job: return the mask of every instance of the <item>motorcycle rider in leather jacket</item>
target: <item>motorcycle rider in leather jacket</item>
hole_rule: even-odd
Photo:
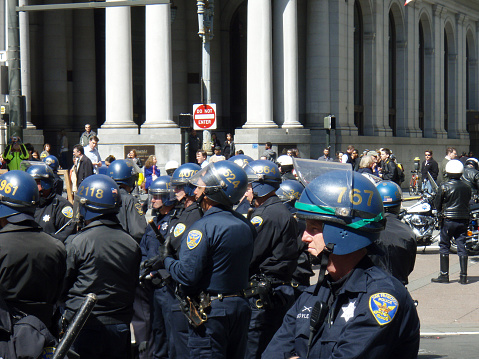
[[[448,272],[449,266],[449,251],[451,244],[451,239],[454,237],[456,241],[460,265],[460,284],[467,284],[467,252],[465,247],[466,233],[469,220],[469,203],[471,196],[471,188],[464,182],[459,179],[464,172],[464,167],[460,161],[456,160],[450,160],[446,166],[446,172],[449,178],[447,182],[443,182],[439,188],[434,201],[434,205],[443,218],[440,235],[440,273],[438,278],[432,278],[431,282],[445,283],[449,282],[449,276]]]
[[[473,201],[477,197],[479,190],[479,161],[475,158],[470,158],[466,160],[463,174],[460,179],[471,187]]]

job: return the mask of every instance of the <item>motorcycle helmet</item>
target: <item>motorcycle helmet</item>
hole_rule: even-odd
[[[231,208],[234,204],[238,202],[247,190],[248,180],[246,173],[240,166],[233,162],[227,161],[221,161],[212,163],[207,166],[190,179],[190,183],[196,187],[205,187],[204,193],[206,197],[218,203]]]
[[[383,205],[386,211],[386,212],[390,212],[390,209],[397,209],[397,211],[391,211],[397,213],[399,212],[399,208],[401,204],[402,198],[402,191],[400,187],[394,182],[389,180],[385,180],[380,182],[376,183],[376,188],[377,188],[382,199]]]
[[[118,184],[123,184],[129,187],[134,188],[136,180],[137,182],[139,172],[135,167],[132,161],[123,159],[124,160],[116,160],[112,162],[108,168],[107,174]]]
[[[149,197],[149,202],[150,204],[153,197],[158,198],[162,200],[163,206],[170,206],[175,204],[175,197],[173,189],[171,182],[171,176],[160,176],[153,181],[150,186],[148,191]]]
[[[236,155],[229,158],[228,161],[231,161],[235,163],[241,167],[244,168],[248,163],[253,162],[253,159],[250,157],[246,155]]]
[[[478,170],[479,170],[479,161],[475,158],[471,158],[473,157],[469,158],[465,161],[465,167],[475,168],[473,169]]]
[[[173,186],[182,187],[184,190],[186,195],[190,197],[195,195],[194,194],[195,187],[189,183],[189,180],[202,168],[198,165],[193,163],[186,163],[177,168],[172,175],[171,182]]]
[[[178,162],[174,160],[169,160],[165,165],[165,170],[168,176],[172,176],[172,175],[174,172],[179,166]]]
[[[280,188],[276,191],[276,195],[280,198],[282,202],[292,202],[293,205],[295,201],[299,199],[305,187],[299,182],[295,180],[286,180],[280,184]]]
[[[384,210],[381,196],[373,183],[365,177],[356,172],[339,171],[333,170],[320,175],[310,182],[302,193],[300,198],[294,205],[298,209],[297,216],[302,219],[315,219],[323,222],[323,237],[326,245],[333,244],[332,253],[338,255],[345,255],[366,247],[379,238],[379,232],[384,229],[385,223],[383,214]]]
[[[43,163],[40,163],[29,166],[25,171],[32,176],[36,180],[40,180],[41,186],[43,190],[47,190],[52,188],[54,180],[54,174],[52,168],[47,165]]]
[[[39,201],[39,192],[36,182],[31,175],[23,171],[17,170],[13,170],[0,175],[0,218],[8,217],[22,213],[30,215],[33,215],[36,207]]]
[[[261,197],[265,196],[274,191],[278,189],[282,181],[280,172],[278,166],[274,163],[270,161],[266,160],[257,160],[250,163],[244,168],[248,176],[248,180],[252,185],[253,193],[255,197]]]
[[[79,214],[86,220],[90,220],[108,214],[114,214],[118,213],[121,205],[121,198],[118,185],[111,177],[100,174],[99,174],[86,177],[81,183],[75,197],[75,201],[79,200]]]
[[[55,172],[58,170],[59,166],[59,162],[58,158],[53,155],[48,155],[50,156],[45,157],[43,161],[49,166],[51,167],[54,172]]]
[[[278,165],[281,167],[281,172],[288,172],[292,170],[293,168],[293,160],[291,156],[285,155],[281,155],[283,156],[279,156],[277,160]]]
[[[461,161],[457,160],[449,160],[446,165],[445,170],[449,178],[460,178],[464,171],[464,167]]]

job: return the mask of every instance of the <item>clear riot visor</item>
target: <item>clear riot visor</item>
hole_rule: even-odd
[[[20,163],[20,165],[19,169],[26,172],[30,167],[37,166],[34,168],[43,168],[45,174],[38,174],[34,177],[39,179],[42,178],[46,178],[50,177],[45,173],[48,173],[48,169],[50,168],[46,163],[39,161],[31,161],[25,160]]]
[[[294,168],[299,179],[304,186],[309,190],[302,193],[311,197],[309,201],[315,205],[305,205],[304,210],[331,216],[352,217],[352,207],[359,199],[357,191],[353,189],[353,172],[351,164],[297,158],[293,158]],[[324,180],[313,181],[321,175]],[[303,206],[297,201],[295,206],[299,209],[298,205]]]
[[[142,171],[135,162],[131,159],[125,159],[133,169],[131,174],[133,175],[137,175],[141,173],[142,173]]]
[[[171,205],[175,200],[175,195],[173,191],[164,191],[166,192],[158,193],[149,193],[148,196],[148,208],[150,209],[154,208],[158,208],[164,205]],[[153,203],[156,203],[161,200],[162,204],[159,206],[155,207]]]
[[[216,167],[216,163],[212,163],[207,166],[199,171],[192,177],[190,178],[189,183],[194,186],[198,187],[202,187],[207,189],[220,188],[226,187],[226,184],[223,178],[224,178],[232,183],[235,179],[236,175],[229,170],[228,169],[229,173],[220,173]]]

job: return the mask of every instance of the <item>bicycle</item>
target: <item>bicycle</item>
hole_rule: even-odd
[[[409,194],[412,195],[418,195],[420,192],[420,178],[418,172],[419,171],[411,171],[412,174],[409,186]]]

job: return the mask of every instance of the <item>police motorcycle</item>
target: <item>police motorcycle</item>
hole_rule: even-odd
[[[471,256],[479,255],[479,203],[475,203],[470,206],[470,219],[468,229],[466,233],[466,240],[465,244],[468,255]],[[457,253],[457,247],[454,239],[452,239],[451,244],[450,251],[453,253]]]

